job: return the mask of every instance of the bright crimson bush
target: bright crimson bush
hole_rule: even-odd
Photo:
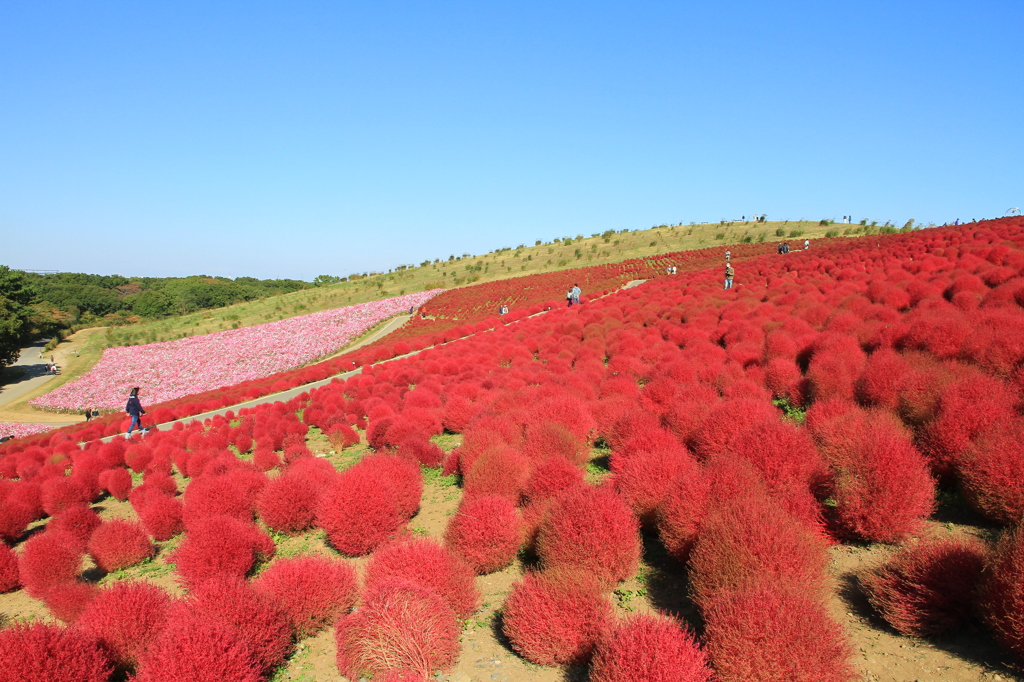
[[[19,573],[21,582],[28,594],[37,599],[44,598],[49,589],[58,584],[76,581],[81,571],[82,558],[84,553],[79,542],[67,532],[50,531],[34,536],[25,542],[19,561]]]
[[[674,619],[662,616],[636,615],[617,625],[608,637],[597,644],[589,677],[594,682],[710,682],[713,678],[706,654],[689,631]]]
[[[476,610],[479,604],[480,595],[475,585],[475,573],[463,560],[443,546],[432,540],[424,538],[407,538],[398,540],[381,547],[374,553],[366,567],[365,576],[366,591],[372,593],[382,584],[393,578],[399,578],[433,591],[443,597],[458,617],[464,619]]]
[[[12,549],[0,543],[0,594],[8,592],[17,589],[21,584],[18,568],[18,558]]]
[[[269,559],[274,553],[273,540],[253,524],[224,516],[210,516],[198,519],[189,528],[184,541],[169,558],[176,566],[178,574],[185,583],[191,587],[223,574],[239,577],[245,576],[259,560]]]
[[[16,624],[0,631],[0,659],[3,663],[2,675],[6,680],[25,682],[106,682],[114,670],[107,655],[95,641],[76,629],[37,622],[32,624]]]
[[[668,552],[677,559],[684,562],[688,559],[693,546],[697,539],[701,524],[707,512],[711,490],[711,482],[702,468],[698,467],[691,471],[682,473],[668,486],[666,494],[658,508],[656,522],[659,536]]]
[[[179,498],[157,494],[148,499],[142,506],[136,509],[139,518],[146,530],[156,541],[167,541],[184,530],[184,523],[182,519],[183,505]]]
[[[184,493],[183,520],[188,527],[193,521],[202,517],[219,515],[228,516],[243,521],[251,521],[253,516],[251,508],[244,491],[227,476],[202,476],[190,482]]]
[[[1019,528],[1005,532],[998,544],[987,571],[983,586],[982,612],[989,627],[999,642],[1019,658],[1024,659],[1024,531]]]
[[[351,556],[361,556],[367,554],[397,532],[406,521],[396,499],[391,481],[386,477],[382,468],[357,465],[341,473],[334,482],[326,489],[317,506],[316,517],[317,524],[327,532],[329,542],[342,553]]]
[[[425,680],[437,670],[446,670],[456,663],[459,650],[459,626],[456,616],[444,599],[432,591],[395,578],[379,584],[373,594],[368,594],[359,610],[340,619],[336,625],[337,662],[339,670],[350,679],[357,679],[364,675],[386,674],[390,671],[407,670]]]
[[[540,528],[537,540],[537,553],[546,569],[576,569],[590,574],[604,586],[609,587],[620,581],[633,577],[638,569],[641,550],[638,522],[621,498],[609,487],[595,488],[588,486],[581,486],[568,491],[556,499]]]
[[[127,469],[118,467],[101,472],[98,480],[101,487],[104,490],[117,500],[122,501],[127,500],[133,484],[131,476]]]
[[[589,660],[597,643],[607,636],[613,624],[612,604],[601,592],[599,584],[580,573],[548,574],[529,573],[515,584],[505,603],[503,615],[503,629],[513,648],[526,659],[540,665],[582,664]]]
[[[107,572],[113,572],[136,564],[154,555],[155,549],[140,524],[117,519],[104,522],[93,531],[87,549],[99,568]]]
[[[47,531],[61,531],[66,532],[75,537],[83,547],[87,544],[91,535],[101,524],[101,520],[96,512],[88,506],[74,506],[61,512],[47,524]]]
[[[316,507],[319,497],[319,489],[315,482],[309,480],[300,473],[296,474],[289,471],[268,482],[261,492],[257,501],[257,513],[268,527],[279,532],[294,533],[308,529],[314,524]]]
[[[445,531],[445,545],[465,561],[478,574],[487,574],[503,568],[513,561],[523,542],[522,522],[515,506],[508,498],[499,496],[484,496],[463,500]]]
[[[75,623],[100,590],[95,584],[77,581],[57,583],[48,589],[42,599],[54,617],[66,623]]]
[[[968,621],[973,614],[981,575],[986,559],[985,545],[974,537],[929,539],[905,547],[890,560],[861,578],[861,583],[872,605],[890,625],[905,635],[920,637],[940,635],[959,628]]]
[[[299,639],[313,635],[333,624],[338,618],[349,612],[356,603],[357,589],[355,570],[346,562],[315,556],[306,556],[276,561],[262,572],[254,584],[255,589],[273,599],[285,614]]]
[[[958,462],[961,488],[969,504],[985,517],[1002,524],[1015,524],[1024,519],[1024,480],[1021,475],[1021,468],[1024,463],[1024,421],[1016,417],[995,424],[978,435],[975,441],[967,447]]]
[[[123,666],[135,666],[164,629],[172,601],[170,595],[151,583],[141,582],[118,582],[99,592],[80,616],[77,624],[80,629],[94,637],[111,655],[117,663]]]
[[[171,621],[151,646],[140,662],[135,679],[139,682],[223,682],[228,679],[237,682],[259,682],[265,678],[262,667],[250,649],[234,629],[219,622],[209,622],[201,618],[195,617]]]

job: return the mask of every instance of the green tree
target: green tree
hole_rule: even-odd
[[[12,270],[7,266],[0,265],[0,367],[12,364],[18,357],[22,343],[30,328],[29,322],[31,293],[21,272]]]

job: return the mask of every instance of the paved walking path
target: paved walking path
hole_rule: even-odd
[[[22,349],[17,361],[4,370],[0,378],[0,406],[9,403],[25,395],[54,378],[54,375],[46,374],[46,368],[49,358],[49,354],[43,359],[39,359],[39,355],[47,343],[47,339]],[[20,375],[16,375],[18,370],[12,368],[21,368]]]

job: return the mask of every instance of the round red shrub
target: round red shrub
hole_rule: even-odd
[[[954,630],[965,624],[973,614],[980,579],[986,556],[984,544],[975,538],[962,537],[926,540],[904,548],[884,564],[861,578],[861,584],[872,605],[890,625],[903,634],[910,636],[925,637],[940,635]]]
[[[317,506],[316,523],[327,532],[329,543],[345,555],[360,556],[367,554],[398,531],[406,520],[400,511],[391,482],[386,477],[382,468],[357,465],[341,473],[337,478],[324,492]]]
[[[1024,659],[1024,529],[1020,527],[1005,533],[1000,539],[986,573],[982,590],[982,612],[987,623],[998,641],[1020,659]]]
[[[47,531],[64,531],[75,537],[84,548],[94,530],[100,526],[101,520],[97,513],[88,506],[74,506],[61,512],[47,523]]]
[[[378,585],[375,592],[368,595],[362,607],[357,611],[340,619],[336,625],[337,665],[342,674],[354,680],[366,675],[386,674],[390,671],[406,670],[425,680],[437,670],[446,670],[456,663],[459,651],[459,626],[456,616],[444,599],[432,591],[399,579],[391,579]]]
[[[37,622],[32,624],[16,624],[0,631],[0,661],[4,662],[0,675],[5,680],[24,682],[106,682],[113,672],[113,667],[107,655],[95,641],[76,629]]]
[[[594,488],[590,486],[581,486],[563,493],[553,504],[539,530],[536,546],[537,553],[546,569],[578,569],[593,576],[601,585],[608,587],[634,576],[639,567],[641,546],[638,521],[623,501],[610,487]]]
[[[780,680],[792,682],[849,682],[859,677],[850,663],[851,650],[841,626],[830,618],[825,607],[817,597],[804,594],[798,589],[788,589],[771,580],[741,590],[720,592],[702,608],[706,624],[705,636],[710,657],[721,682],[766,682]]]
[[[137,513],[147,532],[157,541],[167,541],[184,530],[184,523],[182,519],[183,505],[179,498],[158,494],[149,499],[144,505],[137,509]]]
[[[355,604],[357,596],[356,574],[352,566],[346,562],[315,556],[306,556],[276,561],[258,577],[254,584],[255,589],[273,599],[286,616],[299,639],[313,635],[332,625],[341,616],[349,612]]]
[[[99,568],[107,572],[111,572],[134,565],[154,555],[155,550],[146,533],[139,524],[117,519],[102,523],[91,535],[88,546],[89,552]]]
[[[3,544],[0,544],[0,594],[2,594],[17,589],[21,584],[18,568],[18,557],[11,548]]]
[[[49,588],[43,597],[44,602],[55,617],[66,623],[75,623],[83,612],[98,593],[99,589],[95,584],[85,582],[74,581],[58,583]]]
[[[583,664],[590,658],[595,646],[608,634],[613,622],[613,610],[610,602],[596,582],[576,574],[558,572],[550,575],[529,573],[514,586],[505,603],[503,614],[503,629],[513,648],[526,659],[539,665]]]
[[[194,586],[214,577],[225,574],[242,577],[251,570],[258,560],[266,560],[274,555],[274,545],[272,539],[252,523],[246,523],[227,516],[211,516],[198,519],[188,529],[185,540],[168,560],[176,564],[178,575],[190,586]]]
[[[445,531],[445,545],[461,558],[478,574],[487,574],[498,570],[510,564],[518,552],[523,542],[522,523],[515,505],[507,498],[499,496],[484,496],[463,500]]]
[[[83,554],[82,546],[75,538],[66,532],[50,531],[34,536],[25,542],[19,561],[19,573],[21,582],[29,596],[41,600],[50,588],[60,583],[75,582],[80,574]]]
[[[184,494],[183,520],[188,527],[193,520],[203,517],[220,515],[227,516],[243,521],[251,521],[253,517],[252,510],[243,490],[226,476],[207,476],[196,477],[186,488]]]
[[[9,499],[0,501],[0,542],[16,542],[24,533],[30,523],[35,520],[36,514],[30,506],[15,502]]]
[[[96,639],[112,656],[118,664],[125,666],[136,666],[148,649],[164,629],[172,601],[170,595],[151,583],[141,582],[118,582],[98,593],[81,615],[77,623],[78,627]]]
[[[366,467],[374,470],[376,474],[385,478],[389,481],[400,514],[406,518],[411,518],[419,508],[423,491],[423,475],[421,467],[417,463],[392,454],[379,453],[364,457],[354,468]]]
[[[197,616],[170,622],[165,630],[161,633],[140,662],[135,680],[139,682],[223,682],[227,680],[234,682],[260,682],[265,679],[262,667],[250,649],[241,639],[235,630],[219,622],[208,622]]]
[[[131,476],[127,469],[118,467],[116,468],[107,470],[100,473],[98,481],[102,489],[119,501],[123,501],[127,500],[133,484]]]
[[[392,542],[375,551],[366,567],[365,584],[368,592],[374,592],[378,586],[393,578],[400,578],[433,591],[443,597],[458,617],[464,620],[477,609],[480,596],[475,584],[475,572],[460,558],[434,540],[423,538],[406,538]]]
[[[525,487],[525,496],[532,501],[550,498],[563,491],[583,483],[584,477],[582,469],[563,457],[557,456],[552,456],[535,465]]]
[[[170,621],[199,619],[205,622],[219,623],[232,629],[255,656],[266,671],[282,664],[291,647],[292,630],[284,611],[277,606],[276,600],[256,590],[242,578],[234,575],[217,575],[192,588],[188,600],[173,605],[169,615]]]
[[[987,518],[1002,524],[1014,524],[1024,520],[1024,480],[1020,474],[1024,463],[1024,421],[1016,418],[995,424],[978,435],[975,441],[966,448],[959,460],[960,485],[966,499],[972,507]]]
[[[518,503],[525,488],[531,472],[531,462],[526,456],[505,445],[497,445],[483,451],[464,475],[463,488],[467,496],[499,495],[507,497],[514,502]]]
[[[656,522],[659,536],[668,552],[680,561],[686,561],[698,536],[700,526],[707,512],[711,490],[711,482],[702,469],[698,467],[692,471],[682,473],[667,489],[666,494],[658,508]]]
[[[318,485],[299,474],[289,471],[276,478],[270,480],[261,492],[257,500],[257,512],[266,525],[271,529],[279,532],[294,533],[308,529],[313,525],[319,493]]]
[[[660,448],[653,451],[639,450],[630,452],[625,456],[620,452],[613,453],[611,460],[612,478],[616,491],[638,517],[646,523],[652,522],[657,509],[672,483],[680,476],[692,475],[698,466],[696,462],[684,448],[677,446],[673,448]]]
[[[672,618],[649,615],[636,615],[618,625],[607,638],[599,642],[594,654],[590,675],[591,682],[710,682],[713,677],[705,653],[691,633]]]
[[[82,483],[71,477],[55,477],[43,481],[40,486],[40,498],[44,511],[51,516],[55,516],[62,511],[74,506],[87,505],[91,500],[91,493]]]

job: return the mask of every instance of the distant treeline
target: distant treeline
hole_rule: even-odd
[[[200,276],[156,278],[150,277],[129,278],[118,275],[103,276],[77,273],[37,274],[25,272],[23,277],[33,305],[39,312],[50,311],[65,324],[80,326],[95,323],[120,324],[139,321],[133,318],[157,319],[174,315],[180,315],[304,289],[315,285],[304,281],[288,279],[261,280],[249,277],[230,278]]]

